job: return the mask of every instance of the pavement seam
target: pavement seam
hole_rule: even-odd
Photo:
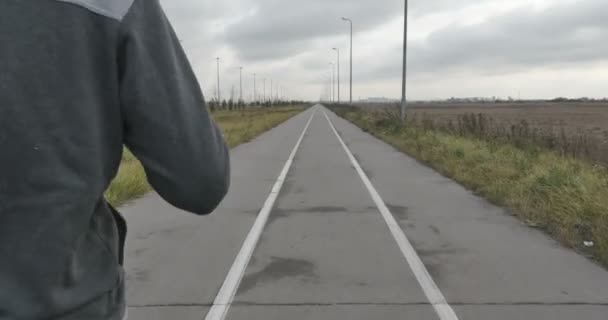
[[[136,305],[129,305],[128,308],[160,308],[179,307],[185,307],[183,308],[190,307],[210,307],[213,305],[211,304],[183,303],[178,303],[174,304],[156,304]]]
[[[232,306],[416,306],[418,305],[431,306],[432,304],[428,302],[392,303],[317,303],[254,303],[241,302],[239,303],[233,303]],[[488,302],[490,303],[450,303],[451,306],[608,306],[608,303],[595,303],[573,302],[556,303],[546,302],[514,302],[494,303]]]
[[[371,303],[357,302],[327,303],[272,303],[250,302],[239,302],[226,305],[227,306],[274,306],[278,307],[317,306],[431,306],[432,304],[428,302],[387,303],[369,302]],[[456,302],[457,303],[451,302],[450,306],[604,306],[608,307],[608,303],[565,302],[484,302],[480,303]],[[130,305],[129,308],[159,308],[182,307],[212,307],[214,304],[161,304],[139,305]]]

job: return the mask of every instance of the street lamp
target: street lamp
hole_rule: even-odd
[[[328,78],[329,78],[329,102],[332,103],[333,101],[333,81],[331,73]]]
[[[332,103],[335,102],[335,64],[332,62],[328,63],[330,64],[332,69],[331,80],[331,101]]]
[[[337,95],[338,99],[337,100],[339,105],[341,99],[340,98],[340,52],[338,48],[333,48],[334,52],[335,50],[337,54]]]
[[[243,67],[239,67],[240,71],[240,83],[239,100],[239,106],[243,101],[243,90],[242,79],[242,75]]]
[[[331,73],[330,75],[326,75],[324,78],[324,82],[327,82],[323,85],[327,86],[325,87],[325,91],[326,95],[325,94],[326,101],[324,102],[331,103],[332,82],[332,80]]]
[[[405,122],[407,104],[406,93],[407,68],[407,47],[408,33],[407,35],[408,29],[408,0],[405,0],[404,24],[404,30],[403,53],[403,63],[402,86],[402,92],[401,115],[401,120]]]
[[[253,73],[254,85],[253,104],[257,104],[257,95],[256,78],[256,73]]]
[[[342,17],[342,20],[347,21],[350,23],[350,103],[352,106],[352,69],[353,49],[353,24],[352,20],[348,18]]]
[[[279,84],[277,83],[275,94],[275,99],[278,104],[280,101],[279,88]]]
[[[217,57],[217,90],[218,104],[222,103],[221,102],[220,87],[220,59],[221,58]]]

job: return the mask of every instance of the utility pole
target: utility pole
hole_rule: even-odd
[[[326,97],[326,102],[329,103],[331,102],[331,78],[330,76],[326,78],[325,77],[326,82],[326,86],[325,90],[326,94],[325,99]]]
[[[257,96],[256,79],[256,73],[253,74],[254,78],[254,86],[253,103],[256,104],[257,104]]]
[[[332,84],[333,94],[332,98],[334,103],[336,102],[336,65],[335,63],[332,63]]]
[[[273,94],[273,81],[271,78],[270,83],[270,102],[272,106],[273,103],[273,99],[274,101]]]
[[[243,92],[242,77],[242,73],[243,67],[240,67],[240,83],[239,100],[239,104],[243,102]]]
[[[350,22],[350,103],[352,106],[352,91],[353,79],[352,75],[353,55],[353,23],[351,19],[343,17],[342,20]]]
[[[407,76],[407,56],[408,24],[408,0],[405,0],[404,24],[404,30],[403,53],[403,63],[402,86],[402,92],[401,115],[401,121],[405,121],[406,116],[407,100],[406,92]]]
[[[341,100],[340,97],[340,50],[337,48],[333,48],[337,53],[337,92],[338,100],[337,98],[338,104],[339,104]]]
[[[220,83],[220,59],[221,58],[217,57],[217,90],[218,104],[221,104]]]
[[[335,99],[335,89],[334,85],[335,81],[335,64],[331,62],[330,61],[331,69],[332,69],[331,74],[331,102],[334,103]]]
[[[332,97],[331,99],[332,93],[332,80],[331,73],[328,77],[327,90],[328,88],[328,103],[331,103],[332,101]]]
[[[263,81],[263,103],[266,103],[266,78],[264,78]]]

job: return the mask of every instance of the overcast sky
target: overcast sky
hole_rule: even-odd
[[[408,98],[415,99],[484,96],[535,98],[570,97],[606,97],[608,91],[608,0],[410,0]],[[238,96],[239,67],[243,66],[244,97],[250,98],[253,91],[253,72],[258,74],[258,91],[263,91],[263,79],[266,78],[266,91],[270,92],[270,81],[283,87],[289,97],[316,101],[326,88],[331,65],[337,59],[333,47],[341,48],[341,99],[348,99],[349,25],[340,19],[344,15],[354,20],[354,99],[383,96],[393,98],[400,98],[403,30],[403,0],[160,0],[177,32],[198,76],[206,96],[213,97],[216,86],[216,57],[221,57],[221,85],[223,98],[229,95],[233,85]]]

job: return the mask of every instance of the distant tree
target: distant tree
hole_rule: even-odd
[[[230,94],[229,105],[229,109],[232,109],[233,105],[234,107],[235,96],[236,96],[234,84],[231,88]]]
[[[216,109],[216,102],[214,100],[210,100],[208,103],[209,110],[212,112],[214,112]]]
[[[218,93],[217,90],[217,86],[215,86],[214,85],[213,90],[212,100],[218,101],[219,99],[217,93]]]

